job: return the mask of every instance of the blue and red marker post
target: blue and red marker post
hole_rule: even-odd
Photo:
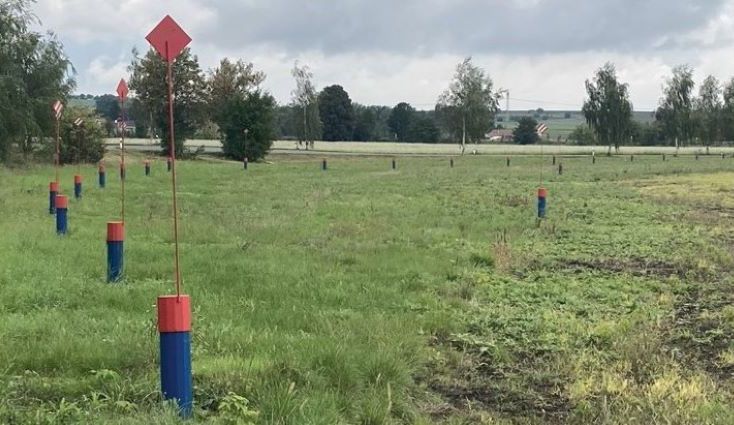
[[[248,158],[246,155],[243,159],[243,164],[244,170],[248,170]]]
[[[145,174],[146,176],[150,176],[151,169],[151,165],[149,160],[147,160],[144,162]]]
[[[106,178],[105,173],[105,168],[103,164],[100,164],[98,168],[98,175],[99,187],[104,189],[105,185],[106,181],[105,183]]]
[[[82,176],[78,174],[74,175],[74,195],[75,199],[80,199],[82,195]]]
[[[124,258],[123,244],[124,238],[124,224],[120,221],[107,222],[107,282],[110,283],[117,282],[121,279],[123,270]]]
[[[56,195],[55,199],[56,219],[56,226],[57,234],[62,235],[66,234],[67,230],[67,209],[68,201],[66,195]]]
[[[56,213],[56,208],[55,203],[56,197],[58,193],[58,183],[54,181],[53,181],[49,183],[49,213],[53,215],[54,214]]]
[[[546,206],[547,190],[542,187],[538,189],[538,218],[543,219],[541,218],[545,218],[546,212]]]
[[[189,295],[169,295],[159,296],[157,300],[158,328],[160,339],[160,366],[161,388],[164,400],[175,400],[181,416],[186,418],[191,416],[193,400],[192,391],[191,362],[191,343],[190,336],[191,320]]]

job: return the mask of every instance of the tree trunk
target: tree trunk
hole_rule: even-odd
[[[465,152],[466,138],[466,120],[464,115],[462,118],[462,141],[461,152],[463,156]]]

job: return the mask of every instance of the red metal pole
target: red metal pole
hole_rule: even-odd
[[[172,60],[169,56],[169,45],[166,41],[166,51],[168,90],[169,116],[170,149],[171,161],[172,189],[173,216],[174,230],[175,271],[174,269],[176,287],[177,301],[180,302],[180,290],[181,282],[180,271],[178,234],[177,209],[176,182],[176,155],[174,129],[173,93]]]
[[[57,185],[59,181],[60,154],[60,120],[57,115],[56,122],[56,143],[55,166],[55,178]]]
[[[122,121],[120,128],[121,128],[121,195],[121,220],[124,227],[125,221],[125,172],[125,136],[126,128],[124,106],[124,97],[120,96],[121,117]]]

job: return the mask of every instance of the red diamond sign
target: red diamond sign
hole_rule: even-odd
[[[124,79],[121,79],[119,83],[118,82],[117,90],[118,96],[123,100],[125,99],[129,91],[127,84]]]
[[[165,60],[170,62],[178,56],[181,52],[192,40],[181,27],[167,14],[163,19],[145,38]]]

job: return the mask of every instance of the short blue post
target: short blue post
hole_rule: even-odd
[[[167,295],[158,297],[157,301],[158,323],[158,328],[160,339],[160,354],[161,392],[165,400],[174,400],[179,408],[179,412],[182,417],[187,418],[191,416],[193,403],[191,370],[190,311],[190,300],[188,295]]]
[[[150,176],[151,169],[150,162],[151,161],[146,160],[144,164],[145,170],[145,174],[146,176]]]
[[[126,171],[124,165],[122,164],[120,164],[120,178],[121,180],[125,180],[126,175]]]
[[[243,160],[244,168],[244,170],[248,170],[248,158],[245,156]]]
[[[57,234],[61,235],[65,235],[67,232],[67,197],[64,195],[56,195],[55,203],[56,213],[56,226]]]
[[[104,189],[105,185],[105,179],[106,181],[105,174],[105,169],[104,165],[99,165],[98,173],[99,179],[99,187]]]
[[[122,276],[123,266],[123,252],[124,230],[123,223],[119,221],[107,222],[107,282],[109,283],[118,282]]]
[[[76,174],[78,175],[74,175],[74,193],[75,199],[80,199],[82,195],[82,179],[81,175]]]
[[[56,182],[50,182],[49,185],[49,213],[53,215],[54,214],[56,213],[55,203],[56,197],[58,193],[58,183]]]
[[[538,218],[545,218],[546,212],[546,205],[547,191],[546,189],[542,187],[538,189]]]

